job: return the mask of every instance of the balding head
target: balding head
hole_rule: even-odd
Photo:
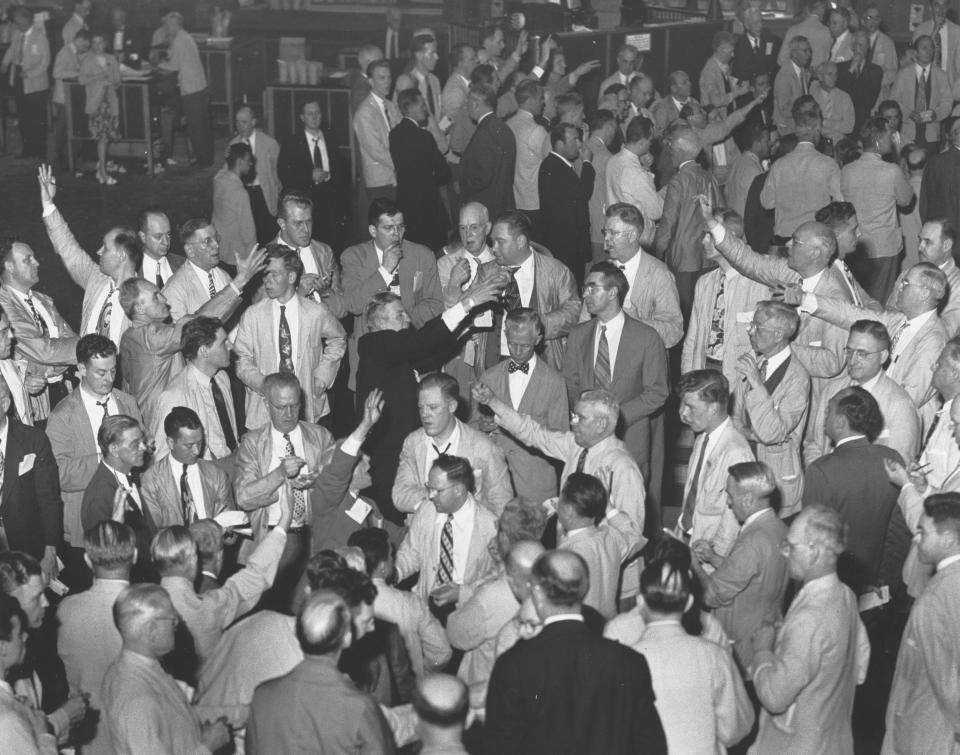
[[[544,554],[545,548],[539,541],[523,540],[513,544],[507,553],[504,560],[508,584],[519,602],[524,600],[528,592],[530,578],[533,567],[539,557]]]
[[[469,696],[466,684],[458,677],[446,674],[434,674],[421,678],[414,689],[413,705],[418,717],[418,731],[424,747],[435,746],[447,743],[458,743],[463,731],[469,707]]]
[[[579,612],[590,585],[588,566],[579,555],[570,551],[557,550],[544,553],[535,561],[531,573],[531,598],[538,614],[543,621],[553,615]]]
[[[315,656],[336,655],[351,644],[351,612],[345,601],[339,595],[329,590],[321,589],[309,594],[297,618],[296,632],[300,645],[305,655]]]
[[[678,122],[669,128],[665,136],[671,149],[674,161],[678,165],[696,158],[701,149],[699,138],[693,128],[687,124]]]

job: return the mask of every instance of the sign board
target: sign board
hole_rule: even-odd
[[[625,43],[632,45],[640,52],[647,52],[651,50],[651,33],[643,33],[639,34],[626,35]]]

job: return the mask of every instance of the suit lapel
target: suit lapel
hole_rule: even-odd
[[[591,319],[592,326],[589,331],[589,337],[586,341],[581,355],[584,375],[589,376],[589,381],[592,387],[596,387],[595,366],[593,355],[593,345],[597,337],[598,320],[595,317]]]
[[[2,486],[0,490],[0,509],[6,510],[14,488],[17,487],[20,463],[23,458],[24,440],[17,427],[8,420],[9,427],[6,447],[4,450],[5,462]]]

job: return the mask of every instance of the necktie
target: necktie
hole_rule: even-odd
[[[766,357],[762,357],[758,362],[758,370],[760,377],[761,382],[765,383],[767,379],[767,375],[768,361]]]
[[[313,145],[312,156],[314,168],[317,169],[323,170],[324,166],[321,151],[319,147],[319,143],[320,139],[317,137],[313,137]]]
[[[865,60],[869,62],[874,62],[874,55],[876,40],[876,36],[870,41],[868,52]]]
[[[212,269],[208,271],[208,279],[207,283],[208,289],[208,293],[211,299],[215,298],[217,291],[215,284]]]
[[[280,305],[279,332],[279,358],[278,371],[284,373],[294,374],[295,370],[292,357],[292,337],[288,322],[285,315],[285,305]]]
[[[97,333],[108,338],[110,335],[110,325],[113,305],[112,300],[115,289],[111,281],[110,289],[102,307],[97,323]]]
[[[519,371],[526,375],[529,374],[529,363],[527,362],[521,364],[514,361],[510,360],[507,367],[509,374]]]
[[[400,287],[400,282],[399,275],[398,271],[395,271],[391,279],[390,286],[391,289]]]
[[[392,129],[393,125],[394,125],[391,117],[389,108],[386,101],[384,99],[383,104],[383,108],[384,116],[388,126],[388,129]]]
[[[101,401],[96,401],[96,404],[102,408],[103,412],[103,419],[109,416],[108,406],[109,402],[109,395]]]
[[[195,503],[190,488],[188,478],[188,465],[183,463],[183,469],[180,478],[180,487],[181,505],[184,525],[188,525],[198,519]]]
[[[49,335],[49,328],[46,322],[35,307],[31,293],[26,296],[26,301],[33,317],[42,333],[45,336]]]
[[[164,283],[161,273],[160,263],[157,261],[156,266],[155,284],[158,289],[163,289]]]
[[[681,527],[684,532],[690,531],[692,527],[692,519],[696,504],[697,494],[697,490],[699,483],[699,479],[705,458],[709,435],[705,433],[702,438],[702,443],[699,450],[699,455],[687,496],[685,498],[681,516]]]
[[[576,473],[580,473],[584,472],[585,464],[589,448],[584,448],[581,452],[578,458],[576,468]]]
[[[862,307],[862,301],[856,286],[852,273],[849,268],[843,260],[838,260],[839,265],[849,288],[854,302],[857,307]]]
[[[895,351],[897,345],[904,333],[909,326],[907,321],[901,324],[893,335],[892,335],[890,348],[891,354]]]
[[[304,493],[302,490],[291,488],[293,499],[292,523],[297,524],[302,524],[305,518],[306,512],[306,503]],[[285,442],[285,452],[288,456],[292,456],[296,455],[295,449],[288,433],[284,433],[282,436]]]
[[[932,37],[934,44],[934,57],[933,62],[939,67],[943,68],[942,44],[941,31],[942,27],[938,25],[934,31]]]
[[[214,376],[210,383],[213,399],[217,415],[219,420],[226,444],[232,453],[237,447],[237,442],[228,411],[224,395]]]
[[[751,42],[754,54],[760,54],[760,42],[759,38],[755,37],[751,37]]]
[[[802,94],[804,95],[808,94],[808,89],[807,76],[805,71],[801,71],[800,75],[800,79],[802,90]]]
[[[129,507],[134,511],[138,513],[140,512],[140,508],[137,502],[137,500],[133,493],[137,488],[137,483],[133,475],[129,473],[125,475],[126,485],[128,493],[126,497]]]
[[[941,419],[942,410],[936,413],[926,434],[923,441],[918,458],[922,457],[926,450]]]
[[[436,108],[434,100],[434,96],[429,77],[425,77],[425,97],[430,114],[434,116],[436,115]]]
[[[521,306],[522,302],[518,284],[515,277],[516,273],[520,269],[518,265],[505,268],[511,274],[511,279],[503,294],[503,300],[506,312],[509,312]]]
[[[445,447],[441,450],[436,444],[431,444],[438,457],[447,455],[452,444],[448,442]]]
[[[439,586],[453,582],[453,514],[448,514],[441,533],[440,548],[440,557],[436,577],[436,582]]]
[[[714,304],[709,334],[705,353],[707,357],[719,361],[723,359],[723,352],[725,329],[725,286],[726,276],[721,272]]]
[[[915,111],[923,111],[927,110],[926,82],[927,80],[926,68],[922,69],[917,81],[915,97]]]
[[[601,325],[596,359],[594,372],[596,381],[601,387],[605,388],[609,387],[612,378],[608,340],[606,335],[607,331],[607,325]]]

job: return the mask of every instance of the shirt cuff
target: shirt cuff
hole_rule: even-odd
[[[382,265],[378,267],[378,271],[387,286],[391,284],[393,277],[393,273],[390,272]]]
[[[358,438],[354,434],[350,434],[341,444],[340,448],[345,454],[356,457],[359,453],[363,440]]]
[[[725,238],[726,233],[725,228],[722,223],[718,223],[710,229],[710,232],[713,237],[715,245],[722,243]]]
[[[238,297],[242,297],[242,291],[237,287],[233,281],[230,281],[229,286],[234,292]]]
[[[541,79],[545,72],[543,68],[539,65],[535,65],[531,70],[531,76],[536,79]]]
[[[467,315],[466,307],[460,302],[457,303],[443,312],[441,317],[445,325],[451,332],[455,330],[460,323],[464,320]]]
[[[57,209],[55,204],[51,201],[49,204],[45,204],[43,207],[42,217],[46,218],[50,215]]]

